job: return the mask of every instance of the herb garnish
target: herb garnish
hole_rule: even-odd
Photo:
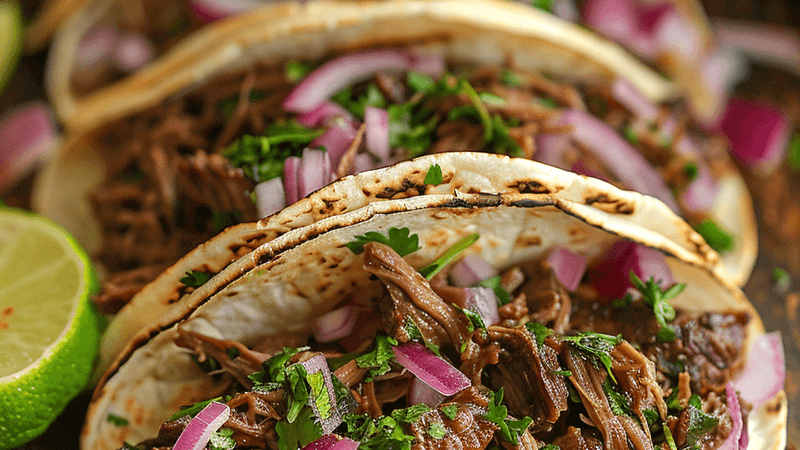
[[[410,230],[406,227],[400,228],[391,227],[388,231],[387,236],[375,231],[368,232],[363,235],[354,236],[354,241],[345,244],[353,253],[358,254],[362,253],[365,244],[371,242],[378,242],[389,246],[401,256],[405,256],[421,248],[419,245],[419,239],[417,234],[410,234]]]
[[[521,85],[522,81],[519,75],[511,71],[506,69],[501,72],[500,77],[500,82],[505,85],[511,87],[516,87]]]
[[[282,176],[284,161],[291,156],[297,156],[315,139],[323,134],[325,130],[321,128],[308,128],[291,119],[292,120],[275,122],[268,127],[263,136],[244,135],[221,152],[234,166],[242,168],[246,175],[256,182],[261,182]]]
[[[169,417],[168,421],[173,421],[185,416],[193,417],[196,415],[212,402],[218,401],[222,400],[222,397],[217,397],[215,398],[198,402],[193,405],[181,408],[180,410]]]
[[[387,102],[380,90],[373,82],[367,85],[365,94],[361,95],[356,99],[352,99],[352,85],[335,94],[330,99],[339,104],[359,119],[364,119],[366,106],[370,106],[380,108],[387,108]]]
[[[389,142],[391,147],[404,149],[408,157],[412,158],[426,153],[431,146],[431,136],[437,125],[439,119],[437,115],[414,102],[410,102],[403,104],[394,104],[387,107],[389,122]]]
[[[444,415],[450,419],[451,420],[455,420],[457,416],[458,411],[458,407],[454,404],[450,404],[450,405],[443,406],[441,409]]]
[[[690,161],[685,164],[683,168],[684,173],[690,181],[695,180],[699,174],[699,170],[698,166],[695,161]]]
[[[734,240],[733,236],[721,228],[711,219],[706,219],[695,228],[698,233],[702,235],[705,240],[709,245],[711,247],[719,253],[724,253],[731,250],[733,248]]]
[[[399,344],[396,340],[390,337],[378,335],[375,340],[375,347],[372,351],[360,356],[355,359],[357,365],[362,368],[370,368],[364,381],[369,383],[374,377],[382,375],[390,371],[390,362],[395,360],[392,347]]]
[[[431,409],[423,404],[417,404],[404,409],[399,409],[392,411],[391,415],[372,419],[366,414],[348,414],[342,417],[347,427],[347,435],[352,439],[361,443],[359,448],[363,450],[410,450],[415,439],[413,435],[406,434],[403,429],[402,423],[412,424]]]
[[[419,340],[423,342],[426,347],[438,356],[441,356],[440,351],[438,346],[424,337],[418,327],[413,318],[409,316],[406,316],[405,323],[403,324],[403,328],[407,335],[413,340]]]
[[[501,433],[505,441],[517,446],[519,434],[523,434],[534,420],[528,416],[518,420],[508,420],[508,414],[507,407],[502,404],[503,394],[502,386],[494,395],[487,409],[487,414],[482,417],[500,426]]]
[[[458,241],[443,254],[428,266],[420,270],[420,273],[428,279],[432,279],[437,273],[454,259],[458,255],[469,247],[479,239],[480,235],[476,233],[466,236]]]
[[[485,337],[487,328],[485,323],[483,319],[480,314],[475,311],[468,308],[461,308],[453,302],[452,306],[461,312],[466,316],[468,320],[467,327],[467,331],[471,333],[476,329],[481,330],[481,335]]]
[[[789,145],[787,157],[787,161],[790,168],[794,170],[800,170],[800,134],[795,133]]]
[[[297,450],[312,442],[322,436],[322,430],[320,424],[315,421],[311,408],[305,407],[292,423],[283,420],[276,422],[275,429],[278,436],[278,446],[279,450]]]
[[[229,358],[233,360],[233,359],[237,358],[241,354],[240,350],[236,347],[230,347],[225,350]]]
[[[312,63],[295,61],[289,61],[284,66],[285,70],[285,74],[287,79],[292,82],[298,82],[301,80],[312,71],[313,67]]]
[[[670,450],[677,450],[677,447],[673,437],[670,429],[668,426],[664,426],[663,428],[666,441]]]
[[[119,416],[112,414],[108,414],[106,419],[107,421],[115,426],[119,427],[126,426],[129,424],[129,420]]]
[[[447,430],[440,422],[434,422],[429,425],[427,432],[430,436],[438,440],[443,438],[447,434]]]
[[[553,12],[553,0],[532,0],[531,2],[531,6],[535,7],[542,10],[549,12]]]
[[[209,450],[234,450],[236,446],[236,442],[233,437],[234,430],[226,428],[222,428],[211,434],[208,444]]]
[[[631,269],[630,274],[630,279],[632,284],[642,295],[642,300],[653,309],[656,319],[660,326],[656,336],[659,342],[670,342],[676,338],[676,333],[673,327],[667,323],[675,318],[676,314],[675,310],[667,301],[677,296],[685,287],[686,283],[680,283],[673,286],[664,292],[658,283],[651,277],[645,284]]]
[[[181,283],[189,287],[198,288],[204,284],[213,277],[213,274],[197,271],[187,271],[184,277],[183,276],[180,280]]]
[[[773,269],[772,275],[772,279],[778,289],[782,291],[786,291],[790,288],[791,284],[791,277],[787,271],[781,268],[777,267]]]
[[[634,417],[629,405],[630,403],[622,393],[618,393],[610,378],[606,378],[602,386],[612,411],[616,415],[624,415],[630,417]]]
[[[501,281],[502,279],[500,275],[488,278],[479,282],[476,286],[483,287],[487,287],[493,289],[498,301],[498,305],[502,306],[511,302],[510,294],[501,286]]]
[[[589,332],[581,332],[576,335],[570,336],[562,336],[561,339],[571,343],[576,350],[594,363],[596,367],[600,368],[601,364],[605,368],[612,380],[616,383],[616,379],[611,371],[612,362],[609,352],[623,341],[621,335],[613,336],[599,333]]]
[[[555,332],[551,329],[538,322],[529,321],[524,325],[527,331],[535,336],[537,344],[542,347],[546,338]]]
[[[425,185],[433,185],[435,186],[441,184],[443,181],[443,176],[441,166],[435,164],[430,166],[423,181]]]

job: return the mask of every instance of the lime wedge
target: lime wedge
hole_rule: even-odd
[[[22,46],[22,31],[23,27],[21,10],[19,4],[15,1],[0,2],[0,92],[3,90],[11,75],[14,71],[21,54]]]
[[[98,285],[90,260],[66,231],[48,220],[29,212],[0,207],[0,345],[4,356],[0,359],[0,450],[16,447],[40,435],[58,415],[72,398],[83,390],[89,379],[99,343],[99,316],[90,300]]]

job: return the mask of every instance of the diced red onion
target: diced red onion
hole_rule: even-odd
[[[308,127],[316,127],[325,124],[329,119],[333,119],[338,117],[343,119],[350,123],[353,128],[358,128],[357,122],[350,112],[340,105],[334,102],[326,101],[313,110],[308,112],[297,115],[297,121],[302,125]]]
[[[352,331],[356,322],[356,313],[351,306],[346,306],[329,312],[319,317],[314,324],[314,335],[316,340],[321,343],[332,342],[345,337],[349,335]]]
[[[573,125],[572,137],[586,147],[621,181],[629,188],[644,194],[655,197],[662,201],[673,211],[678,212],[678,206],[669,188],[659,174],[640,153],[636,150],[609,125],[590,114],[579,110],[567,110],[558,118],[558,123]]]
[[[131,32],[118,35],[116,40],[112,57],[117,67],[122,70],[128,72],[132,72],[141,68],[151,61],[155,55],[155,49],[146,37],[140,33]]]
[[[243,13],[258,6],[264,1],[256,0],[190,0],[190,7],[201,21],[206,23]]]
[[[356,450],[360,443],[348,438],[338,438],[338,436],[331,434],[327,434],[312,442],[303,447],[302,450]]]
[[[697,213],[710,211],[714,205],[719,193],[719,187],[716,181],[712,176],[705,164],[697,162],[698,171],[698,175],[686,188],[681,197],[684,206],[687,210]]]
[[[340,161],[344,154],[348,149],[357,135],[357,130],[344,120],[337,120],[319,137],[310,143],[310,148],[317,148],[324,147],[327,151],[331,167],[338,167]]]
[[[444,400],[445,396],[440,393],[421,380],[417,377],[414,377],[409,388],[408,399],[409,405],[413,405],[422,403],[432,408],[437,406]]]
[[[180,435],[174,446],[174,450],[197,450],[204,449],[209,441],[212,434],[218,430],[228,419],[230,415],[230,409],[227,405],[217,402],[211,402],[199,413],[193,418]]]
[[[78,69],[85,69],[95,67],[108,61],[112,53],[117,37],[117,33],[114,27],[108,24],[103,24],[93,27],[84,34],[79,44],[75,59]]]
[[[621,298],[631,286],[630,279],[631,270],[641,279],[645,281],[652,277],[664,288],[669,287],[675,283],[674,279],[662,253],[658,251],[642,245],[626,241],[619,241],[613,245],[609,251],[605,254],[602,260],[591,272],[591,277],[594,285],[600,294],[610,300]]]
[[[590,0],[585,3],[583,18],[586,24],[603,35],[628,47],[633,43],[644,38],[638,26],[637,19],[636,0]]]
[[[465,308],[473,311],[479,314],[487,326],[493,325],[499,323],[498,300],[496,295],[493,289],[488,287],[473,287],[464,289],[465,297]]]
[[[19,107],[7,113],[0,121],[0,174],[0,191],[18,181],[32,170],[39,160],[55,148],[58,139],[55,122],[51,110],[44,103],[34,102]]]
[[[720,127],[730,141],[730,152],[738,161],[761,174],[768,175],[781,164],[786,154],[791,128],[788,118],[778,107],[770,104],[742,99],[731,99]]]
[[[286,198],[286,204],[293,204],[303,197],[300,193],[299,180],[299,171],[302,160],[300,157],[288,157],[284,162],[284,167],[283,174]]]
[[[613,97],[616,100],[636,116],[651,122],[657,120],[659,112],[658,108],[637,89],[630,81],[623,77],[617,77],[613,84],[611,89]]]
[[[783,388],[786,374],[784,349],[780,333],[776,332],[760,336],[756,338],[748,354],[747,363],[742,374],[735,382],[735,386],[740,392],[743,399],[752,404],[755,409],[759,408],[763,403],[772,398]]]
[[[727,407],[732,422],[732,426],[729,434],[724,442],[719,448],[719,450],[740,450],[740,441],[742,437],[743,425],[742,413],[740,407],[733,383],[729,383],[726,385]]]
[[[727,101],[730,91],[731,93],[737,84],[748,76],[749,69],[745,60],[738,53],[721,47],[717,47],[714,52],[707,56],[700,69],[701,73],[700,80],[702,80],[712,93],[720,98],[720,102]]]
[[[578,22],[580,19],[580,13],[574,1],[575,0],[553,0],[552,6],[552,10],[555,15],[565,20],[572,22]]]
[[[420,73],[428,75],[438,80],[444,73],[446,69],[446,65],[444,59],[441,55],[413,55],[412,57],[410,70]]]
[[[638,28],[644,33],[649,35],[655,32],[656,27],[663,18],[675,8],[674,2],[667,0],[666,1],[648,2],[636,2],[637,9],[636,10],[636,16]]]
[[[327,151],[315,150],[307,148],[303,152],[302,161],[298,170],[298,192],[300,199],[324,186],[331,181],[331,160]]]
[[[255,186],[256,204],[259,215],[262,218],[272,214],[280,210],[286,206],[286,196],[282,180],[278,177],[264,182],[259,183]]]
[[[370,155],[366,153],[360,153],[355,156],[353,168],[353,173],[360,173],[366,171],[372,170],[375,168],[375,164],[372,159]]]
[[[328,395],[330,407],[330,416],[326,418],[321,417],[313,396],[309,396],[308,404],[311,406],[317,419],[316,422],[320,424],[324,434],[330,434],[338,425],[342,423],[342,418],[337,405],[335,391],[332,380],[332,376],[325,357],[321,353],[300,363],[305,369],[308,375],[318,373],[322,373],[325,388]]]
[[[654,39],[659,50],[668,52],[678,57],[683,61],[687,63],[694,63],[699,61],[702,55],[702,37],[699,32],[688,19],[682,16],[676,9],[673,8],[666,11],[655,26],[654,31]]]
[[[370,106],[365,107],[365,117],[366,131],[365,139],[367,149],[381,161],[389,160],[390,155],[389,132],[389,119],[387,110]]]
[[[470,381],[465,375],[442,358],[435,355],[429,350],[419,343],[409,343],[392,347],[396,359],[400,364],[441,394],[448,396],[453,395],[471,385]]]
[[[377,71],[387,71],[391,70],[404,71],[410,68],[412,61],[412,56],[408,51],[392,49],[380,49],[348,54],[326,63],[312,72],[295,87],[283,103],[283,108],[287,111],[302,113],[312,111],[337,92],[346,87],[359,82],[369,77]]]
[[[454,285],[458,287],[467,287],[475,285],[481,281],[497,275],[497,271],[491,266],[481,257],[477,255],[470,254],[458,261],[453,267],[449,275]]]
[[[724,20],[714,22],[715,37],[719,45],[743,52],[748,56],[762,63],[785,68],[800,74],[800,38],[794,29],[779,27],[773,24],[762,24]]]
[[[537,150],[533,159],[546,164],[563,169],[568,169],[564,160],[564,154],[569,150],[571,143],[571,137],[567,132],[562,134],[541,134],[536,136]]]
[[[547,260],[557,279],[571,292],[576,290],[586,270],[587,262],[583,256],[560,247],[552,249]]]

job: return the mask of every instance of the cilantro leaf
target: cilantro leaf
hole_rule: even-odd
[[[297,83],[310,73],[313,68],[312,64],[307,62],[289,61],[284,66],[286,77],[289,81]]]
[[[656,336],[659,342],[670,342],[676,338],[676,333],[673,327],[667,323],[675,318],[676,314],[674,309],[667,301],[677,296],[686,287],[685,283],[680,283],[673,286],[665,292],[661,288],[659,283],[657,283],[652,276],[645,284],[631,269],[630,274],[630,279],[632,284],[642,295],[642,300],[653,309],[656,319],[660,326]]]
[[[187,271],[185,276],[180,279],[180,282],[189,287],[198,288],[204,284],[213,277],[213,274],[204,272],[196,271]]]
[[[794,170],[800,170],[800,134],[794,134],[790,143],[787,156],[787,161],[790,168]]]
[[[485,336],[487,328],[485,323],[483,319],[478,312],[468,308],[460,308],[457,304],[453,303],[454,308],[460,311],[466,316],[468,320],[467,327],[467,331],[472,332],[476,329],[482,330],[482,335]]]
[[[791,285],[791,277],[787,271],[781,268],[777,267],[773,269],[772,275],[772,279],[775,284],[777,288],[783,291],[787,291]]]
[[[245,135],[228,146],[222,153],[234,166],[242,168],[246,175],[257,183],[281,176],[285,159],[292,156],[299,156],[303,150],[315,139],[323,134],[325,130],[321,128],[308,128],[291,119],[287,121],[279,121],[270,125],[262,136]]]
[[[494,128],[489,114],[481,98],[470,84],[465,79],[461,79],[461,85],[462,93],[466,94],[472,102],[484,127],[484,137],[485,141],[491,141],[493,136]]]
[[[324,420],[330,418],[332,415],[333,411],[328,390],[325,384],[324,376],[321,370],[307,375],[306,379],[311,389],[311,396],[312,402],[316,408],[319,418]]]
[[[711,247],[719,253],[722,254],[729,251],[733,248],[734,242],[733,236],[724,230],[711,219],[706,219],[695,228],[698,233],[702,235],[705,240],[709,245]]]
[[[380,90],[374,83],[368,83],[365,94],[361,95],[357,98],[353,99],[353,90],[350,86],[335,94],[330,98],[335,102],[339,104],[355,116],[363,120],[366,107],[371,106],[381,108],[387,108],[387,102]]]
[[[185,416],[189,416],[193,417],[196,415],[212,402],[219,401],[223,398],[221,397],[217,397],[212,399],[207,400],[196,403],[193,405],[181,408],[180,410],[169,417],[168,421],[173,421]]]
[[[209,450],[234,450],[236,446],[236,442],[233,437],[233,429],[222,428],[211,435],[207,446]]]
[[[719,419],[709,414],[704,413],[701,409],[695,407],[689,404],[688,409],[689,425],[687,428],[687,434],[686,439],[688,444],[693,448],[698,448],[698,445],[701,438],[715,429],[719,423]]]
[[[129,423],[128,419],[112,414],[108,414],[106,420],[113,425],[118,427],[127,426]]]
[[[429,425],[427,432],[430,436],[438,440],[443,438],[447,434],[447,430],[440,422],[434,422]]]
[[[424,414],[430,411],[430,407],[424,404],[420,403],[420,404],[413,405],[406,408],[394,410],[391,414],[391,417],[398,422],[409,423],[409,424],[415,422]]]
[[[553,12],[553,0],[532,0],[531,2],[531,6],[535,7],[542,10],[549,12]]]
[[[279,421],[274,425],[278,436],[278,446],[279,450],[297,450],[312,442],[322,436],[322,431],[321,427],[315,420],[311,408],[306,406],[297,416],[293,422]]]
[[[241,353],[239,349],[235,347],[230,347],[225,350],[227,354],[230,359],[234,359],[238,357]]]
[[[689,180],[689,181],[693,181],[697,178],[699,174],[699,170],[697,165],[694,161],[690,161],[685,164],[683,168],[683,171]]]
[[[519,75],[509,70],[503,70],[500,75],[500,82],[505,85],[511,87],[516,87],[521,85],[522,81]]]
[[[214,231],[218,233],[219,232],[242,221],[242,215],[240,211],[212,211],[212,223]]]
[[[423,93],[427,92],[431,90],[435,87],[436,83],[430,76],[416,72],[412,71],[407,73],[406,81],[408,86],[415,92],[419,93]]]
[[[428,266],[420,270],[420,273],[429,280],[433,278],[438,272],[453,260],[453,259],[479,239],[480,235],[476,233],[467,236],[458,241],[443,254]]]
[[[440,185],[443,181],[443,176],[441,167],[437,164],[435,164],[430,166],[428,171],[425,176],[424,183],[426,185]]]
[[[441,356],[440,351],[438,346],[424,337],[422,334],[413,318],[409,316],[407,316],[403,325],[404,330],[410,339],[422,341],[426,347],[438,356]]]
[[[553,330],[548,328],[542,324],[537,322],[530,321],[525,324],[526,330],[535,336],[537,344],[542,347],[546,338],[554,333]]]
[[[363,253],[363,246],[369,242],[378,242],[387,245],[397,252],[401,256],[405,256],[421,248],[419,245],[419,239],[417,234],[410,234],[410,230],[406,227],[400,228],[391,227],[388,231],[386,237],[379,232],[368,232],[363,235],[354,236],[354,241],[345,244],[353,253],[358,254]]]
[[[454,404],[450,404],[450,405],[443,406],[441,409],[444,415],[450,419],[451,420],[455,420],[457,416],[458,411],[458,407]]]
[[[551,109],[555,109],[559,106],[558,105],[554,99],[550,98],[539,98],[539,103],[544,106]]]
[[[527,417],[517,420],[508,420],[508,414],[507,407],[502,404],[503,394],[502,386],[498,391],[494,393],[493,397],[487,408],[487,414],[482,416],[487,420],[499,425],[501,433],[505,441],[517,446],[518,436],[526,431],[534,419]]]
[[[421,415],[431,410],[425,404],[418,404],[407,408],[395,410],[390,415],[372,419],[366,414],[348,414],[342,417],[347,427],[347,435],[352,439],[361,443],[358,449],[365,450],[411,450],[412,444],[415,440],[415,436],[405,433],[402,423],[412,423],[418,420]]]
[[[501,277],[502,276],[498,275],[493,277],[488,278],[479,282],[476,286],[487,287],[493,289],[498,301],[498,305],[502,306],[511,302],[510,294],[501,286]]]
[[[408,157],[412,158],[424,154],[431,146],[431,136],[435,129],[439,120],[437,115],[416,103],[409,102],[404,104],[394,104],[387,107],[389,122],[389,144],[393,148],[405,149]]]
[[[364,381],[367,382],[371,381],[374,377],[382,375],[390,371],[390,363],[395,360],[392,347],[399,343],[394,339],[383,335],[377,335],[375,342],[375,346],[373,350],[355,359],[357,365],[362,368],[368,368],[370,369]]]
[[[611,409],[615,415],[624,415],[630,417],[634,417],[629,405],[630,403],[623,394],[616,391],[615,387],[610,378],[606,378],[602,386],[608,400]]]
[[[609,352],[623,341],[621,335],[613,336],[599,333],[589,332],[581,332],[576,335],[570,336],[562,336],[562,340],[570,342],[575,349],[585,357],[592,361],[596,367],[605,367],[612,380],[617,381],[611,371],[612,362]]]

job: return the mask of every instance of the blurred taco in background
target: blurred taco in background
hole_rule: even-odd
[[[657,200],[531,161],[494,155],[463,153],[427,156],[338,182],[389,187],[397,196],[287,232],[227,267],[193,295],[192,310],[138,336],[104,376],[94,394],[82,435],[83,449],[182,448],[188,442],[225,448],[493,448],[636,448],[782,449],[785,444],[786,409],[780,336],[765,334],[755,309],[729,279],[716,254],[707,245],[681,246],[650,228],[653,219],[699,243],[702,238]],[[448,180],[474,180],[481,176],[491,184],[537,186],[537,193],[524,188],[503,193],[483,192],[475,183],[454,194],[433,192],[404,198],[403,188],[422,181],[436,164]],[[593,202],[601,194],[607,203]]]
[[[114,313],[155,276],[195,247],[234,223],[256,221],[307,195],[333,179],[423,154],[456,151],[494,152],[528,157],[604,179],[620,186],[655,196],[689,219],[723,255],[726,265],[740,283],[747,279],[756,253],[755,225],[749,194],[726,154],[724,140],[695,128],[670,84],[615,45],[551,15],[513,2],[474,0],[467,9],[452,1],[324,2],[270,6],[202,30],[183,43],[184,47],[120,84],[112,97],[96,105],[107,110],[106,119],[73,136],[36,181],[34,207],[64,224],[101,263],[108,277],[98,301],[103,312]],[[180,272],[173,275],[170,286],[176,287]]]

